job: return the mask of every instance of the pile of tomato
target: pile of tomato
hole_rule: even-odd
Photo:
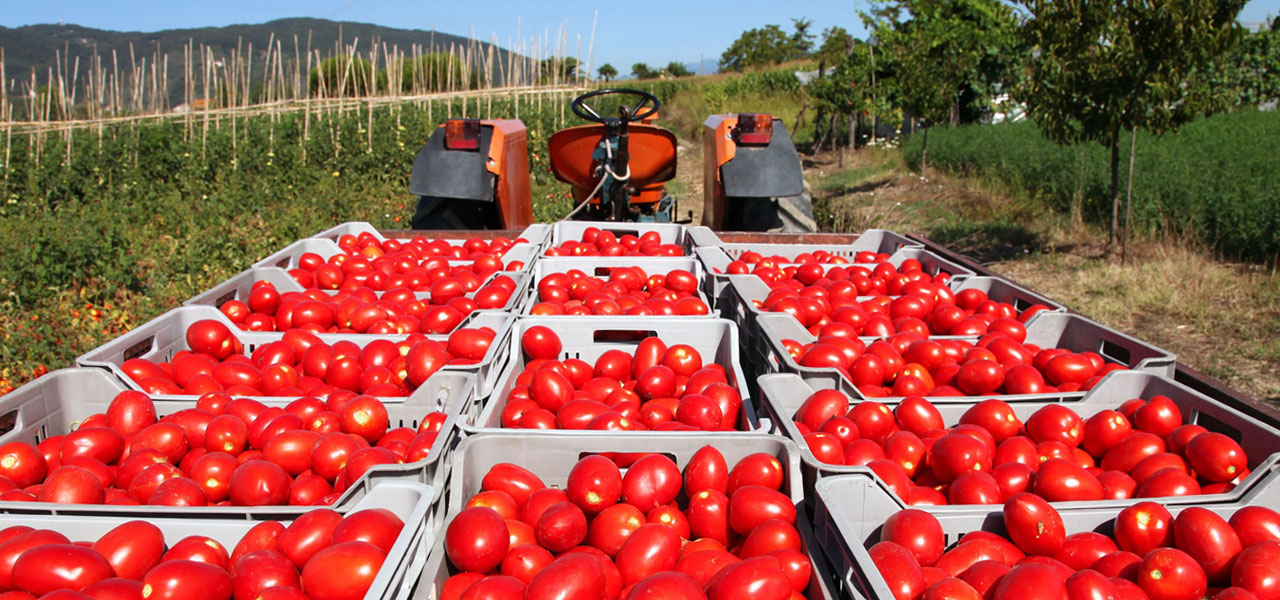
[[[660,235],[653,231],[645,232],[638,236],[631,234],[618,235],[611,231],[588,226],[580,241],[568,240],[546,250],[545,256],[684,256],[686,251],[680,245],[662,243]]]
[[[214,600],[248,599],[279,600],[358,600],[364,597],[404,526],[403,520],[387,509],[367,509],[343,515],[328,509],[315,509],[286,525],[276,521],[266,521],[250,529],[230,552],[216,539],[196,533],[168,544],[163,532],[153,524],[138,520],[124,522],[95,540],[72,540],[58,531],[18,525],[0,529],[0,591],[9,599],[75,600],[79,599]]]
[[[728,274],[746,274],[758,269],[763,273],[767,270],[776,270],[781,266],[794,272],[795,266],[808,264],[827,265],[844,265],[848,264],[871,265],[888,262],[891,258],[890,254],[867,251],[860,251],[855,253],[853,261],[825,250],[816,250],[812,252],[801,252],[790,258],[779,255],[766,256],[756,251],[745,251],[728,265]]]
[[[342,391],[385,397],[407,396],[445,365],[475,365],[484,358],[494,340],[495,332],[488,327],[459,329],[450,334],[444,344],[417,333],[395,342],[382,338],[368,342],[362,347],[347,339],[329,345],[311,332],[301,329],[291,329],[283,333],[280,340],[261,345],[250,355],[243,354],[243,345],[230,329],[220,321],[208,319],[191,324],[184,335],[188,349],[177,352],[170,361],[158,363],[146,358],[133,358],[122,362],[121,369],[147,393],[199,395],[211,392],[223,392],[234,396],[323,397]]]
[[[429,258],[440,257],[450,260],[471,260],[485,256],[502,256],[515,245],[529,242],[526,238],[521,237],[513,239],[499,238],[487,240],[478,238],[463,240],[456,244],[444,239],[429,240],[420,236],[409,239],[381,239],[369,232],[363,232],[359,234],[345,234],[338,237],[335,243],[349,256],[362,256],[371,260],[404,252],[407,257]]]
[[[698,295],[699,283],[695,275],[688,270],[676,269],[663,273],[648,274],[642,266],[611,268],[607,280],[575,269],[562,273],[548,274],[537,282],[538,301],[528,311],[534,315],[675,315],[688,316],[709,314],[710,308]]]
[[[203,395],[193,406],[158,418],[153,400],[141,392],[125,391],[116,396],[105,411],[82,420],[73,432],[47,438],[36,445],[20,440],[0,447],[0,501],[31,501],[86,504],[151,504],[177,506],[284,505],[331,504],[375,465],[415,462],[427,457],[447,416],[438,411],[423,415],[417,428],[391,427],[387,408],[375,398],[337,391],[323,401],[314,397],[299,398],[282,407],[270,407],[250,398],[233,398],[219,391]]]
[[[510,462],[494,465],[482,479],[480,490],[446,526],[444,548],[455,573],[443,583],[440,598],[524,598],[528,600],[559,598],[624,599],[799,600],[808,586],[812,569],[795,525],[797,514],[794,500],[782,491],[786,473],[777,458],[767,452],[748,455],[730,469],[722,453],[707,445],[694,454],[682,470],[665,455],[588,455],[573,465],[564,488],[549,487],[534,473]]]
[[[896,600],[1071,600],[1083,599],[1146,600],[1273,600],[1280,597],[1280,513],[1258,506],[1239,507],[1224,518],[1215,511],[1199,507],[1187,507],[1174,516],[1163,505],[1144,501],[1120,511],[1107,529],[1069,533],[1061,514],[1039,497],[1019,493],[1004,502],[1002,518],[1007,537],[987,531],[967,532],[948,550],[942,525],[931,513],[909,508],[893,515],[883,524],[878,542],[869,548],[870,557]]]
[[[554,331],[544,326],[532,326],[521,335],[521,348],[527,359],[501,409],[501,427],[528,429],[730,431],[743,427],[742,397],[738,389],[729,383],[725,367],[715,363],[705,363],[698,349],[682,344],[669,346],[656,336],[641,340],[633,354],[616,349],[606,351],[592,364],[576,358],[560,359],[562,342]]]
[[[1061,348],[1045,348],[1025,342],[1028,329],[1019,321],[1010,317],[992,320],[986,334],[975,342],[954,338],[928,338],[916,332],[898,334],[867,344],[857,336],[853,328],[841,323],[834,323],[824,326],[815,342],[804,344],[792,339],[780,340],[788,353],[801,367],[834,368],[853,384],[864,397],[935,396],[975,396],[1009,394],[1039,394],[1089,390],[1107,373],[1128,368],[1118,363],[1109,362],[1096,352],[1075,352]]]
[[[445,276],[434,280],[428,285],[429,296],[420,299],[411,287],[399,287],[379,292],[367,287],[344,290],[331,294],[313,288],[303,292],[279,292],[272,282],[263,280],[255,282],[245,300],[228,300],[218,307],[241,330],[273,332],[296,328],[321,333],[346,333],[391,335],[417,333],[442,334],[451,332],[470,314],[478,310],[501,309],[507,305],[518,286],[510,276],[498,275],[482,285],[478,277],[468,271],[458,276]]]
[[[1131,400],[1084,418],[1062,403],[1045,405],[1022,422],[1007,403],[993,398],[974,404],[949,428],[936,407],[922,397],[907,397],[892,409],[877,402],[853,402],[836,390],[821,390],[806,398],[792,418],[814,456],[822,463],[869,467],[904,501],[916,505],[959,504],[998,504],[1021,492],[1031,492],[1050,501],[1085,501],[1225,493],[1249,475],[1249,459],[1241,446],[1230,437],[1184,421],[1184,415],[1173,401],[1164,396]]]

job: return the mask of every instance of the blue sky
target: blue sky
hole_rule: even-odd
[[[864,32],[856,12],[867,7],[866,0],[807,0],[799,3],[774,0],[735,0],[731,2],[707,2],[699,0],[649,0],[645,2],[591,2],[584,0],[486,0],[457,2],[390,0],[280,0],[193,2],[185,0],[41,0],[34,2],[4,0],[0,25],[9,27],[62,21],[101,29],[141,31],[264,22],[278,18],[304,16],[364,22],[403,28],[432,29],[484,39],[495,36],[503,47],[511,40],[545,34],[554,37],[563,26],[568,34],[570,55],[574,55],[581,38],[582,58],[586,62],[596,10],[594,66],[609,62],[625,74],[636,61],[659,67],[673,61],[696,63],[702,57],[710,66],[742,31],[774,22],[789,30],[792,17],[811,18],[815,34],[832,25],[842,26],[859,36]],[[1256,23],[1280,12],[1280,0],[1251,0],[1239,19]]]

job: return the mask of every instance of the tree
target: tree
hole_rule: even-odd
[[[422,91],[427,92],[442,91],[450,88],[459,89],[466,87],[474,88],[479,85],[480,74],[473,69],[464,80],[463,66],[460,57],[447,52],[438,52],[425,54],[405,61],[399,77],[392,73],[387,77],[393,81],[399,80],[401,84],[400,91],[405,92]]]
[[[1160,134],[1226,106],[1227,90],[1214,88],[1207,71],[1217,57],[1229,54],[1240,33],[1235,20],[1245,0],[1121,0],[1117,2],[1063,2],[1051,0],[1022,0],[1030,18],[1023,26],[1023,34],[1032,51],[1027,82],[1020,95],[1043,134],[1063,145],[1094,141],[1110,150],[1112,210],[1109,241],[1115,245],[1119,221],[1119,148],[1121,133],[1141,127]]]
[[[837,65],[846,57],[853,48],[854,40],[843,27],[834,26],[823,31],[821,44],[814,56],[828,65]]]
[[[648,79],[656,77],[657,73],[650,69],[646,63],[636,63],[632,65],[631,74],[638,79]]]
[[[343,96],[357,97],[374,95],[380,90],[385,90],[387,85],[387,75],[385,70],[375,70],[369,62],[363,59],[346,55],[339,55],[324,60],[309,72],[309,88],[312,95],[318,94],[322,86],[326,95],[330,97]]]
[[[684,64],[676,61],[672,61],[662,70],[665,74],[671,77],[683,77],[692,75],[692,72],[689,71]]]
[[[804,57],[808,54],[812,46],[813,35],[807,31],[812,22],[804,19],[793,19],[794,33],[789,36],[777,25],[771,24],[759,29],[751,29],[745,32],[722,54],[719,64],[721,70],[741,71],[745,68],[773,64]]]
[[[895,105],[926,124],[921,160],[921,171],[927,167],[927,126],[947,122],[955,125],[962,121],[962,109],[973,104],[986,105],[993,88],[1006,78],[1010,57],[1015,55],[1016,23],[1011,8],[1000,0],[898,0],[878,4],[871,14],[862,15],[879,43],[877,56],[881,57],[890,76],[886,83]]]
[[[1246,32],[1232,52],[1222,55],[1210,69],[1213,86],[1228,89],[1233,97],[1228,102],[1234,106],[1253,106],[1280,99],[1280,30],[1276,30],[1280,19],[1274,19],[1269,28],[1262,28],[1255,32]]]
[[[607,82],[618,75],[618,71],[610,63],[606,63],[600,66],[597,71],[600,77],[604,79]]]
[[[790,44],[794,57],[802,57],[809,54],[812,50],[813,45],[814,35],[808,31],[812,24],[812,20],[802,17],[798,19],[794,18],[792,20],[794,31],[790,39]]]
[[[847,56],[840,56],[832,73],[814,80],[809,86],[809,92],[817,102],[820,109],[819,114],[828,113],[859,119],[865,113],[877,108],[876,104],[881,104],[884,97],[877,97],[872,85],[874,65],[871,45],[861,41],[853,41]]]
[[[555,81],[564,82],[575,79],[581,75],[581,66],[577,58],[565,56],[567,57],[555,57],[544,59],[541,64],[542,72],[541,81],[548,83]]]

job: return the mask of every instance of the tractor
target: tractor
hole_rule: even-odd
[[[677,223],[678,200],[666,192],[666,183],[676,176],[677,142],[673,133],[654,124],[661,104],[653,94],[633,89],[600,89],[576,97],[570,106],[574,115],[589,123],[557,131],[548,141],[548,155],[553,176],[571,186],[575,207],[566,218],[596,221]],[[411,225],[416,229],[517,229],[532,223],[527,140],[524,124],[517,120],[448,119],[434,131],[415,159],[409,191],[420,199]],[[704,182],[702,224],[718,230],[771,231],[814,231],[811,203],[804,189],[801,166],[793,142],[781,119],[760,112],[708,116],[703,127]],[[617,111],[596,109],[604,99]]]

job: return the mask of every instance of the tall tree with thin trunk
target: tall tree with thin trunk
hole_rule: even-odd
[[[1031,49],[1027,80],[1019,95],[1043,134],[1063,145],[1095,140],[1110,151],[1110,192],[1112,204],[1108,241],[1114,246],[1119,226],[1120,134],[1137,126],[1159,134],[1225,107],[1227,90],[1213,86],[1209,74],[1216,58],[1229,52],[1242,32],[1235,21],[1246,0],[1021,0],[1028,17],[1021,28],[1024,39]]]
[[[894,0],[874,3],[870,14],[863,14],[863,20],[872,31],[879,46],[876,51],[883,59],[880,66],[890,72],[889,78],[883,81],[890,89],[893,103],[926,125],[920,167],[922,171],[927,167],[927,126],[945,123],[960,124],[966,98],[984,106],[996,86],[1006,78],[1010,57],[1016,56],[1016,21],[1011,8],[1001,0]]]

